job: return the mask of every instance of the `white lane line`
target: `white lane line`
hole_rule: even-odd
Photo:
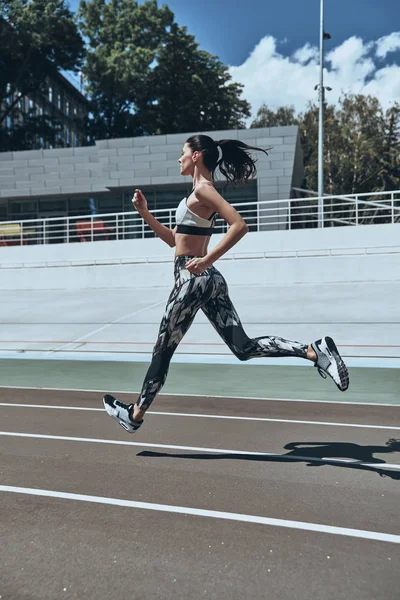
[[[142,312],[157,306],[165,303],[165,300],[162,300],[149,306],[143,307],[140,309],[123,316],[115,320],[110,323],[106,324],[75,340],[67,343],[64,343],[58,347],[57,347],[44,351],[46,353],[53,353],[69,346],[74,345],[102,331],[111,326],[116,324],[133,315],[138,314]]]
[[[362,402],[319,400],[296,399],[263,397],[226,396],[206,394],[174,393],[161,393],[157,396],[164,397],[169,396],[183,398],[190,397],[210,399],[208,398],[217,399],[252,400],[261,401],[292,402],[317,403],[360,406],[363,407],[367,406],[392,407],[400,406],[400,403],[384,403]],[[87,393],[97,393],[104,394],[104,389],[60,388],[56,387],[34,386],[22,386],[0,385],[0,389],[13,389],[55,391],[61,391]],[[139,395],[140,391],[115,390],[111,393],[120,394],[134,394]]]
[[[21,494],[54,498],[87,502],[155,511],[196,516],[248,523],[253,523],[271,526],[344,536],[400,544],[400,535],[327,525],[280,519],[236,513],[178,506],[143,502],[121,499],[71,493],[48,490],[0,485],[0,491]]]
[[[300,455],[281,454],[227,449],[173,445],[155,443],[133,442],[118,440],[74,437],[70,436],[60,436],[44,434],[32,434],[17,432],[4,432],[0,431],[0,436],[13,437],[17,437],[52,440],[82,442],[117,445],[182,450],[196,452],[202,452],[214,454],[230,454],[244,456],[259,456],[269,458],[275,458],[280,460],[316,462],[325,464],[329,463],[334,464],[380,468],[400,470],[400,464],[382,462],[382,463],[377,462],[369,463],[361,461],[349,459],[325,458],[319,458]]]
[[[22,408],[56,409],[67,410],[87,411],[104,412],[104,408],[77,407],[73,406],[44,405],[36,404],[7,403],[0,402],[0,406],[4,406]],[[150,412],[147,413],[150,414]],[[157,413],[152,413],[155,414]]]
[[[311,425],[343,427],[391,430],[400,430],[400,426],[389,426],[362,424],[331,422],[310,421],[306,420],[284,419],[261,417],[246,417],[226,415],[208,415],[192,413],[182,413],[159,411],[148,411],[147,414],[158,415],[162,415],[176,417],[191,417],[230,420],[251,421],[285,423]],[[103,412],[103,408],[78,407],[70,406],[45,405],[12,403],[6,403],[0,402],[0,407],[3,406],[22,408],[54,409],[67,410]]]

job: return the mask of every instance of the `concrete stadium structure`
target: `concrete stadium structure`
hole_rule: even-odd
[[[350,215],[340,221],[332,216],[326,228],[313,227],[290,230],[290,221],[283,218],[271,226],[262,221],[218,262],[217,266],[227,278],[233,299],[251,336],[264,332],[296,339],[315,339],[327,330],[348,348],[349,356],[366,363],[370,358],[390,366],[398,366],[400,358],[397,303],[400,281],[400,256],[397,193],[370,201],[348,198]],[[85,243],[50,243],[39,237],[36,243],[25,245],[21,227],[20,245],[0,248],[1,301],[3,308],[3,335],[0,341],[0,352],[5,356],[23,354],[48,358],[74,354],[80,357],[127,357],[131,360],[147,360],[172,280],[173,251],[159,239],[143,234]],[[36,203],[33,218],[41,217],[40,202],[50,206],[65,202],[63,215],[75,213],[80,206],[70,204],[81,198],[83,203],[77,214],[86,215],[88,198],[97,198],[99,211],[124,209],[124,199],[119,206],[107,202],[127,197],[132,215],[131,196],[134,187],[139,186],[145,191],[151,210],[176,206],[190,185],[190,178],[180,177],[177,161],[183,144],[190,134],[99,141],[95,147],[0,154],[0,206],[10,206],[13,202]],[[227,188],[226,197],[232,200],[241,196],[241,203],[268,203],[270,210],[280,200],[290,213],[290,188],[299,186],[302,176],[302,155],[297,127],[210,132],[215,139],[235,137],[255,146],[272,147],[269,156],[258,155],[258,179],[244,188]],[[173,360],[182,360],[186,344],[194,361],[231,360],[212,328],[201,326],[191,332]],[[361,225],[352,213],[364,214],[364,205],[383,215],[382,225]],[[218,243],[225,231],[218,230],[211,240],[210,248]],[[222,356],[214,358],[209,345],[216,347]],[[206,321],[200,314],[195,323],[202,326]],[[67,236],[54,241],[78,241]],[[135,313],[134,324],[124,317]]]
[[[146,193],[150,209],[169,208],[176,205],[190,185],[190,178],[180,176],[177,162],[183,145],[191,133],[97,141],[96,146],[59,149],[0,153],[0,221],[31,219],[85,214],[89,212],[89,198],[95,201],[97,213],[120,212],[133,209],[130,203],[133,188],[140,187]],[[246,186],[222,188],[223,195],[230,201],[247,201],[251,202],[290,198],[292,187],[301,186],[303,174],[303,159],[297,126],[204,132],[217,140],[227,138],[242,140],[248,144],[271,149],[268,156],[257,152],[257,179]]]
[[[289,339],[313,340],[328,332],[344,347],[352,365],[366,366],[372,360],[373,365],[398,366],[400,359],[398,305],[400,287],[400,249],[397,223],[371,226],[318,228],[289,231],[251,232],[215,264],[227,279],[231,296],[249,336],[280,335]],[[0,296],[2,315],[1,355],[42,358],[96,358],[144,361],[149,359],[167,297],[173,284],[173,251],[158,238],[78,243],[0,248],[2,289]],[[173,361],[191,360],[195,362],[236,362],[200,310],[194,324],[179,347]],[[283,363],[275,359],[257,359],[256,364]],[[222,233],[212,237],[211,248],[221,239]]]

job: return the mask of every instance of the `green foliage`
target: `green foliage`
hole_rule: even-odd
[[[251,123],[250,128],[274,127],[281,126],[299,125],[299,120],[295,115],[295,110],[294,106],[286,107],[288,106],[280,107],[275,111],[271,110],[264,104],[258,111],[256,119]]]
[[[147,134],[155,134],[240,128],[245,126],[243,118],[250,115],[250,106],[246,101],[239,98],[242,92],[242,85],[229,82],[231,78],[227,68],[214,56],[205,51],[199,50],[195,38],[187,33],[186,27],[180,27],[174,23],[156,57],[157,64],[147,77],[146,92],[138,104],[138,118]]]
[[[156,0],[148,0],[139,6],[137,0],[111,0],[108,4],[103,0],[81,0],[78,14],[81,30],[88,42],[85,65],[82,70],[86,80],[86,91],[90,99],[90,132],[93,139],[102,139],[135,136],[144,132],[136,113],[137,104],[143,96],[150,67],[156,57],[157,50],[166,38],[166,30],[172,24],[173,14],[166,5],[158,8]]]
[[[52,70],[77,70],[81,65],[84,53],[84,44],[66,0],[0,0],[0,45],[2,49],[0,56],[0,125],[11,115],[15,124],[10,132],[0,126],[0,151],[30,149],[34,140],[33,135],[38,134],[53,143],[57,132],[57,126],[50,127],[48,119],[33,113],[26,116],[19,105],[24,96],[36,99],[46,95],[46,83],[44,75]],[[13,102],[8,102],[10,93],[14,94]]]
[[[174,16],[166,5],[158,9],[156,0],[148,0],[139,6],[136,0],[113,0],[107,5],[104,0],[81,0],[79,15],[82,32],[90,42],[83,71],[87,81],[87,92],[91,100],[91,133],[94,138],[113,138],[130,136],[244,127],[243,118],[250,115],[250,105],[239,97],[243,90],[241,85],[229,82],[231,78],[226,67],[214,56],[199,49],[194,37],[188,34],[186,27],[180,27],[173,22]]]
[[[324,112],[324,192],[329,195],[351,194],[378,191],[388,191],[400,188],[400,104],[396,103],[385,112],[376,97],[360,95],[345,95],[340,99],[337,107],[326,105]],[[259,111],[251,127],[266,127],[298,124],[304,153],[305,177],[303,187],[310,190],[316,190],[318,181],[318,130],[319,110],[317,105],[310,104],[307,111],[295,117],[294,107],[282,107],[273,112],[264,105]]]

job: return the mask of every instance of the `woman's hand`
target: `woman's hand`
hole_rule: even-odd
[[[145,197],[140,189],[135,189],[135,191],[134,195],[132,199],[132,203],[136,210],[140,213],[148,209],[148,207],[147,202]]]
[[[185,268],[191,273],[200,274],[204,272],[209,266],[211,266],[209,262],[207,261],[205,257],[201,258],[193,258],[185,264]]]

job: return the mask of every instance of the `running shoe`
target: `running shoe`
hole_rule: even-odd
[[[311,344],[311,346],[316,354],[317,358],[314,366],[318,369],[319,374],[324,378],[331,377],[340,391],[346,391],[349,386],[349,376],[347,368],[341,357],[333,340],[329,337],[325,337]]]
[[[131,411],[133,407],[133,404],[128,405],[121,402],[111,395],[107,393],[103,398],[104,407],[108,414],[117,421],[124,429],[130,433],[135,433],[141,426],[143,422],[143,419],[139,421],[132,420],[130,417]]]

